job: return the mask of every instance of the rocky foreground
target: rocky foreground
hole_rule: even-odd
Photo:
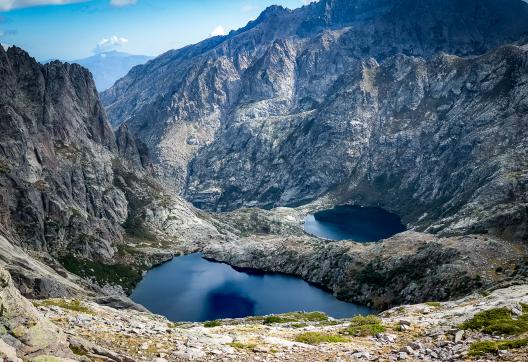
[[[89,301],[61,299],[35,300],[31,303],[19,294],[6,270],[0,270],[0,358],[8,362],[31,361],[185,361],[356,361],[434,360],[451,361],[478,359],[489,360],[522,361],[528,358],[528,312],[524,303],[528,303],[528,285],[518,285],[481,294],[475,294],[459,300],[445,303],[435,302],[397,307],[375,316],[336,320],[316,312],[304,312],[262,317],[254,317],[198,323],[173,323],[160,316],[132,309],[118,310]]]

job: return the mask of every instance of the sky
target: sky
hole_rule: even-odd
[[[245,25],[269,5],[278,4],[292,9],[304,5],[308,0],[0,0],[0,43],[5,46],[14,44],[28,51],[32,56],[41,61],[51,59],[73,60],[87,57],[100,52],[115,50],[136,54],[156,56],[170,49],[176,49],[186,45],[198,42],[213,35],[221,35]]]

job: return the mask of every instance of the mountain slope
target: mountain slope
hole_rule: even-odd
[[[130,245],[142,238],[158,245],[161,239],[148,233],[143,225],[147,207],[153,223],[158,219],[157,213],[170,215],[180,228],[188,227],[197,232],[200,228],[191,224],[197,219],[189,205],[179,199],[173,198],[151,177],[151,165],[146,147],[130,134],[125,125],[113,133],[100,101],[90,72],[79,65],[55,61],[44,65],[38,63],[25,52],[17,47],[11,47],[6,51],[0,49],[0,193],[0,265],[5,265],[13,275],[18,287],[28,295],[35,297],[77,294],[82,289],[74,284],[79,283],[88,290],[98,289],[93,282],[86,283],[67,273],[61,264],[71,271],[103,284],[120,282],[128,287],[141,277],[140,271],[170,256],[170,251],[165,251],[165,256],[139,252],[129,255]],[[185,222],[181,222],[178,212],[170,209],[177,208],[185,217]],[[186,232],[178,232],[182,238]],[[172,238],[165,244],[171,245]]]
[[[101,96],[114,126],[123,122],[153,150],[157,172],[199,207],[216,210],[229,210],[244,206],[298,205],[329,194],[337,201],[380,205],[399,213],[409,225],[436,232],[497,232],[510,237],[526,237],[525,152],[524,90],[525,48],[507,47],[476,59],[437,55],[440,51],[461,56],[481,54],[506,42],[523,41],[528,33],[528,5],[520,0],[419,1],[409,0],[348,1],[326,0],[293,11],[278,7],[268,8],[260,17],[238,31],[165,54],[133,70]]]
[[[110,51],[97,54],[87,58],[72,61],[72,63],[77,63],[88,69],[92,73],[96,86],[99,91],[104,91],[110,87],[119,79],[127,74],[134,66],[146,63],[148,60],[152,59],[152,57],[141,55],[134,55],[116,51]]]

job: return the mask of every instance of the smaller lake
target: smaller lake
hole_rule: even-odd
[[[148,272],[132,293],[131,299],[141,304],[154,313],[163,315],[173,321],[201,321],[273,314],[297,311],[322,311],[335,318],[343,318],[361,314],[368,314],[373,311],[366,307],[338,300],[331,294],[296,277],[279,274],[242,270],[237,270],[226,264],[213,262],[203,259],[199,253],[175,258],[171,261],[154,268]]]
[[[306,217],[304,221],[304,230],[308,233],[318,237],[334,241],[341,240],[352,240],[358,242],[372,242],[384,239],[406,230],[400,219],[397,215],[380,208],[374,207],[344,206],[339,206],[332,209],[321,211]]]

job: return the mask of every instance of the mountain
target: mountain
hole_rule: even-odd
[[[292,11],[273,5],[242,29],[164,54],[145,65],[136,67],[101,96],[113,126],[124,124],[152,150],[155,172],[201,209],[223,211],[248,206],[267,207],[300,205],[323,198],[332,204],[346,203],[381,206],[399,214],[410,227],[442,234],[493,233],[510,238],[528,238],[526,223],[527,181],[525,103],[526,47],[522,47],[528,35],[528,4],[520,0],[447,0],[387,0],[365,1],[324,0]]]
[[[110,124],[90,71],[79,65],[55,61],[41,65],[19,47],[0,48],[0,345],[0,359],[9,361],[88,360],[254,360],[400,359],[413,358],[455,361],[491,350],[513,349],[484,357],[526,360],[526,341],[489,338],[525,330],[528,270],[528,85],[527,5],[519,1],[477,0],[324,0],[292,11],[275,5],[242,29],[164,55],[135,68],[102,95],[114,127]],[[238,267],[295,275],[333,292],[336,297],[381,309],[400,306],[374,316],[329,321],[322,313],[301,313],[180,325],[148,312],[125,297],[148,269],[177,255],[201,252],[204,257]],[[302,227],[305,216],[337,204],[380,206],[399,214],[410,230],[374,243],[323,240],[307,234]],[[461,329],[497,315],[501,322],[463,333]],[[311,346],[293,341],[314,343],[337,340],[341,343]],[[411,307],[402,304],[428,301]]]
[[[0,47],[0,80],[3,86],[0,91],[0,243],[0,265],[5,265],[25,295],[41,297],[79,293],[79,282],[88,291],[98,288],[71,277],[65,279],[68,274],[62,265],[77,266],[88,260],[107,269],[116,264],[124,255],[122,249],[125,241],[140,233],[142,229],[141,218],[143,207],[155,207],[157,198],[165,197],[163,188],[150,179],[151,168],[148,154],[144,146],[128,132],[124,125],[114,133],[108,121],[90,72],[79,65],[56,61],[43,65],[38,63],[23,50],[13,46],[6,51]]]
[[[93,75],[96,86],[99,91],[105,90],[112,86],[116,81],[127,74],[134,66],[143,64],[152,59],[152,57],[141,55],[136,55],[115,51],[111,51],[107,52],[99,53],[87,58],[71,61],[81,65],[89,70]]]
[[[152,162],[147,147],[130,133],[127,122],[113,132],[101,104],[90,72],[79,65],[55,61],[42,66],[21,49],[11,46],[7,51],[0,50],[0,80],[4,86],[0,92],[0,266],[8,270],[17,288],[26,296],[33,298],[66,297],[91,298],[103,303],[137,308],[124,296],[141,278],[142,272],[174,255],[200,251],[207,257],[234,265],[297,275],[331,289],[342,298],[371,304],[382,308],[404,302],[446,298],[463,295],[482,286],[489,286],[520,273],[526,250],[517,244],[491,236],[465,236],[447,239],[414,232],[400,234],[384,242],[365,245],[349,242],[329,244],[304,233],[301,221],[307,211],[302,209],[242,210],[219,214],[196,210],[154,175]],[[423,60],[401,57],[391,60],[407,71],[405,78],[393,73],[392,63],[384,69],[372,62],[364,74],[379,73],[390,85],[377,86],[368,79],[361,81],[364,87],[384,94],[406,86],[414,86],[409,80],[425,67]],[[490,57],[474,58],[465,67],[489,69],[489,64],[515,64],[527,52],[511,46]],[[518,121],[513,114],[502,126],[510,141],[494,138],[505,147],[518,141],[524,134],[513,135],[506,132],[510,123]],[[507,266],[501,276],[484,275],[490,263]],[[219,155],[230,163],[232,156],[219,149],[210,162],[218,162]],[[428,263],[429,273],[418,273],[413,266]],[[373,97],[359,92],[359,96],[378,108]],[[237,138],[251,150],[256,146],[241,135]],[[275,168],[279,177],[289,177],[278,163]],[[332,112],[341,99],[336,99],[324,112]],[[411,281],[420,285],[411,290],[403,287]],[[365,274],[378,274],[378,279],[365,279]],[[385,98],[396,101],[400,98],[388,94]],[[516,173],[515,178],[522,180],[524,176]],[[443,69],[439,61],[434,68]],[[253,175],[243,174],[249,181]]]

